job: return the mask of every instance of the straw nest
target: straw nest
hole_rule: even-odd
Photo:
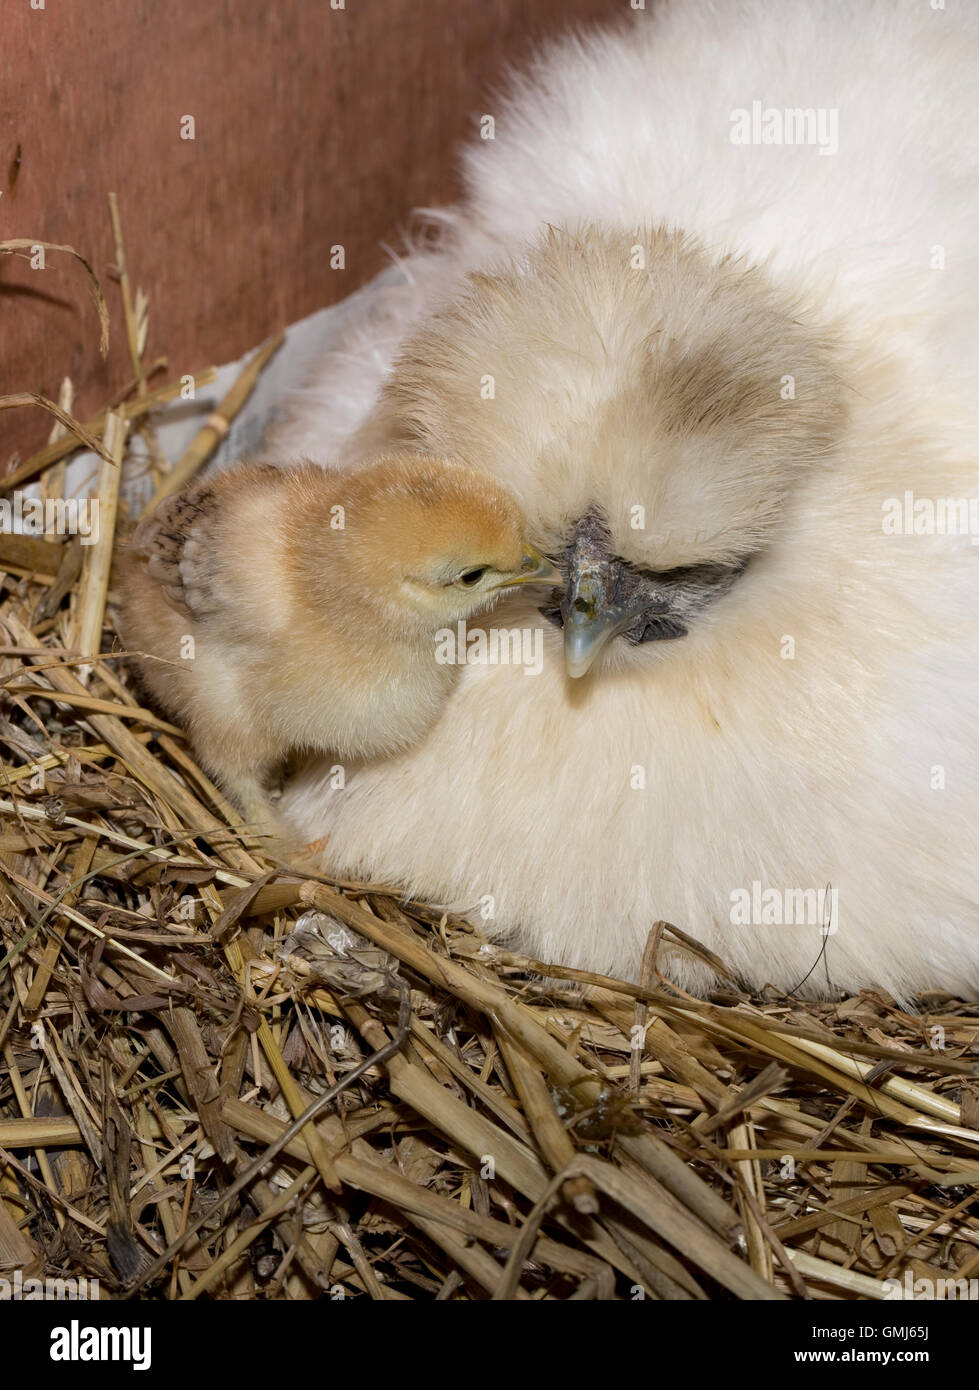
[[[0,1275],[98,1278],[102,1298],[632,1299],[881,1298],[896,1289],[933,1297],[965,1290],[941,1282],[979,1277],[979,1093],[976,1007],[932,996],[914,1013],[873,992],[819,1006],[774,993],[749,998],[733,981],[709,1002],[681,996],[656,970],[663,937],[701,949],[669,925],[652,923],[641,987],[555,967],[495,947],[471,925],[371,885],[328,882],[271,860],[201,770],[181,733],[141,706],[112,626],[111,549],[126,525],[118,484],[133,433],[142,432],[158,496],[201,467],[276,344],[268,344],[172,470],[154,447],[152,414],[179,386],[150,384],[163,364],[145,365],[146,304],[130,291],[116,207],[117,268],[134,377],[104,412],[82,425],[71,416],[69,387],[58,405],[28,393],[0,403],[48,408],[57,417],[51,443],[1,480],[4,491],[35,480],[56,497],[67,455],[85,444],[99,454],[100,542],[84,548],[71,539],[0,535],[0,880]]]

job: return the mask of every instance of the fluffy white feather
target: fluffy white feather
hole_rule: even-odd
[[[977,66],[979,15],[911,0],[890,3],[658,4],[613,31],[572,38],[547,51],[515,85],[490,141],[476,141],[466,156],[466,199],[444,216],[440,246],[407,257],[404,283],[379,291],[373,311],[296,396],[266,452],[356,466],[401,428],[423,447],[446,447],[510,485],[550,545],[593,497],[613,513],[617,553],[657,568],[683,562],[697,537],[761,538],[764,549],[735,589],[680,640],[631,647],[618,638],[585,681],[567,679],[558,630],[547,626],[541,676],[505,666],[468,666],[438,725],[416,750],[350,771],[342,791],[315,767],[288,792],[288,813],[333,870],[400,884],[411,894],[478,912],[482,926],[542,958],[634,975],[651,923],[668,918],[718,952],[752,984],[799,985],[826,944],[826,959],[803,988],[881,986],[901,997],[926,989],[979,990],[977,873],[979,550],[968,537],[884,535],[881,509],[888,498],[976,498],[979,428]],[[757,454],[716,444],[723,485],[710,472],[710,440],[695,457],[666,448],[648,392],[626,409],[641,340],[665,321],[683,349],[685,291],[665,260],[650,278],[650,309],[598,269],[618,247],[671,248],[662,228],[679,230],[702,257],[705,286],[725,257],[758,269],[758,301],[803,326],[800,341],[773,329],[774,377],[817,362],[826,437],[787,426],[781,458],[773,435]],[[731,143],[733,110],[821,108],[838,112],[838,149]],[[732,921],[732,896],[755,885],[780,892],[833,885],[839,900],[833,935],[815,925]],[[680,952],[668,964],[682,986],[702,990],[710,975]],[[424,352],[455,331],[458,350],[426,374]],[[633,535],[620,513],[632,502],[650,505],[648,532]],[[534,609],[513,605],[496,623],[539,624]],[[498,379],[495,401],[480,401],[479,365]],[[767,351],[759,333],[745,343],[738,370]],[[804,389],[786,411],[813,406]],[[548,289],[558,263],[569,282]],[[705,497],[691,530],[691,498]],[[703,328],[702,303],[688,332]]]

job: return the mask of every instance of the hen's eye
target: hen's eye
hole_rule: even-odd
[[[486,573],[486,567],[482,567],[463,572],[459,577],[458,582],[467,587],[473,587],[480,582]]]

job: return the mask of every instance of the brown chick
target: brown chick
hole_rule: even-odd
[[[561,585],[561,573],[528,542],[523,513],[503,485],[464,466],[428,456],[400,452],[354,473],[335,473],[310,463],[290,470],[245,465],[202,481],[163,502],[137,530],[124,565],[121,632],[146,685],[169,715],[186,728],[204,764],[254,823],[270,820],[269,780],[291,752],[328,752],[342,760],[386,756],[419,742],[439,715],[458,672],[436,661],[435,632],[489,609],[512,585]]]

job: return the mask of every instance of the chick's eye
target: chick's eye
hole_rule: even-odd
[[[457,582],[466,587],[473,587],[479,583],[486,573],[486,567],[480,567],[463,572],[459,577]]]

